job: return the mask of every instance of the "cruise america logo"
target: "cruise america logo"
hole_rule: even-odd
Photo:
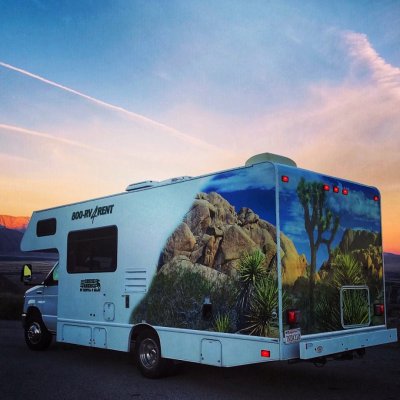
[[[114,204],[110,205],[104,206],[100,206],[102,207],[96,206],[93,210],[93,208],[72,212],[71,220],[78,220],[82,219],[91,218],[93,224],[95,218],[104,215],[112,214],[114,206]]]

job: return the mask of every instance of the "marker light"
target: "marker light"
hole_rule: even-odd
[[[290,325],[295,325],[299,323],[301,319],[301,314],[299,310],[295,309],[291,309],[287,310],[287,323]]]
[[[375,316],[380,316],[384,315],[384,304],[374,304],[374,312]]]
[[[281,178],[282,182],[287,183],[289,182],[289,177],[287,176],[282,176]]]
[[[333,192],[335,193],[339,193],[339,187],[335,186],[333,186]]]
[[[373,198],[373,200],[377,202],[378,200],[379,202],[379,196],[375,195]]]
[[[326,184],[323,185],[323,190],[325,191],[329,191],[330,190],[330,186]]]
[[[269,358],[270,356],[270,351],[268,350],[261,350],[261,357],[264,357]]]
[[[344,189],[346,188],[342,189],[342,194],[344,195],[348,195],[349,192],[348,189]]]

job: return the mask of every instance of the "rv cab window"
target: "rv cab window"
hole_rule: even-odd
[[[57,286],[58,284],[58,274],[59,266],[58,261],[55,266],[53,268],[49,273],[44,282],[45,285],[48,286]]]
[[[70,273],[88,273],[111,272],[115,271],[117,266],[117,235],[118,233],[116,225],[106,227],[84,230],[70,232],[68,236],[67,271]]]

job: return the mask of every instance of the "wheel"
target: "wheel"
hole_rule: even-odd
[[[40,317],[34,316],[29,318],[26,324],[25,329],[25,340],[28,347],[32,350],[44,350],[49,347],[52,340],[52,336],[43,323]]]
[[[135,357],[137,365],[142,375],[148,378],[158,378],[166,374],[170,361],[161,357],[161,348],[159,340],[156,334],[149,330],[145,330],[138,335],[135,347]]]

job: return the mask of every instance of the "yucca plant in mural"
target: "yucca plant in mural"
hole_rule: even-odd
[[[273,327],[277,328],[278,318],[277,320],[278,306],[278,286],[276,280],[271,276],[265,276],[255,284],[250,300],[249,311],[247,315],[247,326],[242,330],[248,332],[252,335],[263,336],[277,336],[279,332],[272,333],[272,329]],[[286,309],[286,296],[284,296],[283,303],[283,308]]]
[[[266,267],[266,260],[265,256],[259,249],[253,252],[245,254],[241,257],[237,271],[238,273],[237,279],[238,287],[237,297],[238,315],[239,319],[238,324],[240,331],[251,335],[266,336],[272,335],[271,330],[275,323],[277,328],[278,298],[278,289],[277,282],[274,271],[268,271]],[[279,335],[277,331],[273,335],[275,336]]]
[[[351,254],[343,254],[337,251],[332,260],[333,272],[331,275],[327,275],[317,287],[317,304],[315,310],[319,328],[322,330],[337,330],[342,328],[340,313],[340,288],[347,285],[354,286],[358,286],[365,285],[365,280],[360,263]],[[343,312],[345,325],[361,325],[367,323],[369,318],[368,298],[366,296],[367,290],[356,290],[352,289],[343,291]]]
[[[237,271],[238,275],[239,290],[238,291],[238,307],[240,313],[246,313],[249,307],[250,300],[252,296],[256,283],[260,281],[267,276],[267,271],[265,267],[265,256],[259,249],[251,253],[246,253],[241,257]]]
[[[337,254],[333,263],[335,267],[333,277],[333,287],[339,288],[345,285],[362,285],[366,283],[360,264],[352,255],[348,254],[341,254]]]
[[[228,314],[218,314],[215,320],[214,324],[214,328],[216,332],[220,332],[227,333],[231,331],[231,320]]]
[[[340,318],[340,299],[337,291],[331,287],[324,285],[317,285],[318,289],[317,294],[317,298],[315,311],[316,315],[316,319],[318,323],[319,330],[324,331],[335,331],[339,329],[341,325]]]
[[[370,318],[369,309],[368,293],[367,290],[351,290],[343,290],[343,321],[345,325],[364,325],[368,323]]]

